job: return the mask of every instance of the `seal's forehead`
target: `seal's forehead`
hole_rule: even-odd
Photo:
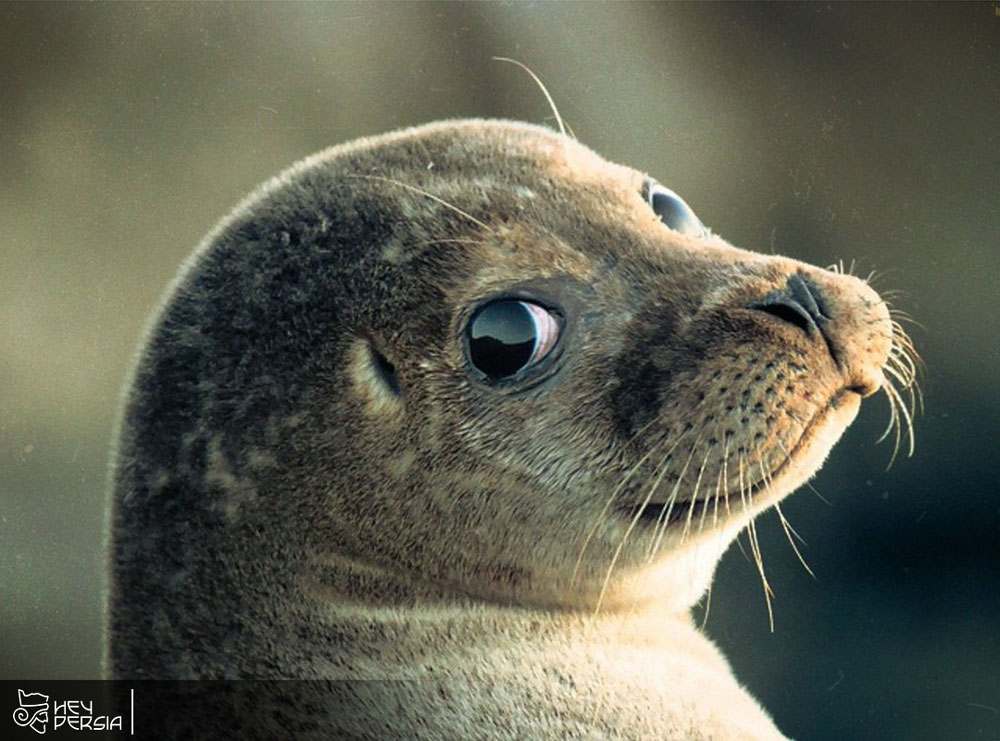
[[[377,228],[387,232],[380,237],[382,253],[395,261],[407,261],[420,254],[424,246],[475,240],[488,240],[508,245],[510,253],[532,258],[534,267],[553,264],[540,247],[546,234],[575,251],[605,265],[609,250],[624,249],[624,234],[647,228],[662,230],[642,196],[645,174],[614,164],[567,136],[539,126],[509,121],[462,120],[441,122],[361,140],[330,149],[305,162],[285,182],[296,192],[301,192],[300,183],[315,194],[320,205],[367,230]],[[517,241],[507,239],[516,225]]]
[[[329,150],[328,156],[335,160],[340,155],[356,161],[362,159],[400,175],[404,173],[459,174],[471,179],[479,177],[511,182],[527,177],[565,183],[621,185],[631,190],[641,187],[644,176],[635,170],[609,162],[574,139],[541,126],[512,121],[471,119],[435,123],[358,141],[346,147]]]

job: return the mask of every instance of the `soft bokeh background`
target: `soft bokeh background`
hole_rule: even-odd
[[[5,678],[94,677],[99,673],[104,477],[118,393],[145,319],[180,262],[215,221],[256,184],[303,155],[351,138],[445,117],[490,116],[552,123],[543,96],[523,72],[490,56],[516,56],[542,76],[578,138],[611,159],[646,170],[685,196],[707,223],[739,246],[792,255],[821,265],[857,259],[859,274],[879,269],[878,288],[900,290],[894,302],[921,322],[912,332],[926,362],[926,413],[917,421],[917,454],[886,471],[891,445],[874,445],[889,411],[882,398],[868,404],[814,484],[829,504],[806,489],[787,502],[785,512],[805,539],[815,581],[799,566],[772,514],[761,523],[765,563],[777,594],[772,635],[755,569],[734,547],[721,566],[706,627],[730,655],[736,673],[773,713],[781,729],[798,739],[1000,739],[1000,495],[996,459],[1000,431],[998,269],[1000,265],[1000,146],[998,142],[998,4],[777,5],[331,4],[75,4],[2,2],[0,6],[0,514],[3,562],[0,673]]]

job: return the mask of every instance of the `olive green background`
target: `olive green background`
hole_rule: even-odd
[[[925,360],[926,411],[917,421],[917,453],[886,470],[892,445],[875,443],[889,413],[884,397],[869,401],[814,483],[828,504],[806,488],[783,508],[804,539],[815,581],[799,565],[771,513],[762,519],[762,548],[775,596],[775,633],[769,633],[759,577],[737,547],[725,556],[713,592],[707,628],[729,655],[737,675],[773,714],[784,732],[799,739],[1000,739],[1000,493],[996,466],[1000,428],[1000,277],[1000,172],[997,4],[570,5],[539,4],[74,4],[2,2],[0,8],[0,473],[2,560],[0,674],[4,678],[94,677],[99,673],[104,479],[117,396],[146,318],[181,261],[211,225],[255,185],[298,158],[334,143],[440,118],[481,115],[553,123],[543,96],[524,72],[491,56],[516,57],[541,75],[578,138],[609,158],[649,172],[683,195],[707,224],[740,247],[792,255],[821,265],[856,260],[858,274],[879,270],[876,288],[898,290],[893,302],[921,322],[910,329]]]

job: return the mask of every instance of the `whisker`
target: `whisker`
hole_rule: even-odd
[[[681,544],[685,541],[688,535],[698,494],[700,487],[704,470],[707,464],[710,453],[708,449],[702,463],[696,478],[694,489],[688,501],[690,502],[685,523],[684,529],[681,536]]]
[[[641,516],[642,511],[649,503],[653,494],[659,487],[668,470],[672,458],[672,454],[680,440],[674,444],[664,457],[662,463],[660,470],[655,479],[637,513],[637,516]],[[651,544],[647,551],[647,558],[651,562],[656,552],[655,541]],[[661,511],[654,528],[659,528],[665,512]],[[626,532],[623,541],[627,538],[629,532]],[[673,499],[668,500],[672,506]],[[654,535],[658,530],[654,529]]]
[[[728,487],[728,459],[729,455],[728,442],[728,436],[724,435],[724,450],[722,466],[723,476],[724,503],[727,516],[731,516]]]
[[[890,403],[891,416],[889,426],[879,439],[884,440],[891,429],[895,427],[894,450],[887,468],[891,468],[899,451],[904,425],[908,440],[908,457],[913,455],[915,444],[913,421],[918,409],[922,412],[924,407],[922,391],[917,380],[918,374],[922,367],[922,361],[908,335],[897,320],[891,319],[891,329],[889,358],[883,368],[885,379],[883,388]],[[901,390],[907,392],[909,404],[904,400]],[[898,389],[894,383],[900,384]]]
[[[718,506],[723,484],[723,469],[720,467],[716,482],[714,494],[712,495],[711,502],[713,511],[712,522],[712,528],[716,526],[718,518]],[[708,503],[702,508],[702,512],[699,524],[699,536],[703,531],[706,516],[709,508]]]
[[[885,391],[896,400],[906,430],[908,439],[908,448],[907,457],[912,457],[915,447],[912,417],[910,412],[900,396],[899,393],[891,383],[884,384]],[[897,430],[897,449],[902,434],[901,425]],[[889,466],[890,468],[895,458],[896,451],[894,451],[893,460],[890,460]]]
[[[915,395],[913,392],[913,378],[909,377],[905,369],[903,371],[888,363],[883,369],[883,372],[899,383],[901,387],[909,392],[910,402],[909,408],[912,414],[915,410]]]
[[[774,507],[786,536],[798,559],[808,573],[815,579],[815,574],[809,566],[793,539],[793,534],[804,546],[806,544],[805,540],[796,532],[782,512],[780,507],[780,503],[776,501]],[[767,469],[758,452],[758,461],[763,477],[764,484],[769,494],[773,495],[773,479],[771,473]],[[783,444],[779,440],[778,444],[785,453],[787,459],[791,457],[785,449]]]
[[[786,536],[799,561],[808,573],[815,579],[815,574],[809,566],[799,549],[794,542],[793,535],[805,545],[805,541],[801,537],[794,529],[783,514],[780,508],[779,504],[775,503],[775,508],[781,524]]]
[[[706,627],[710,611],[712,591],[712,582],[710,581],[707,589],[706,596],[705,609],[700,628],[704,631],[705,627]]]
[[[614,568],[627,541],[629,536],[634,529],[642,514],[643,508],[648,504],[654,490],[654,488],[650,488],[645,500],[640,508],[637,509],[614,553],[606,574],[600,591],[595,609],[594,614],[598,614],[602,605]],[[671,455],[673,451],[690,430],[685,430],[677,440],[669,452],[668,450],[667,456]],[[683,479],[683,471],[678,483]]]
[[[557,121],[561,134],[566,137],[566,128],[559,112],[550,94],[546,87],[540,79],[529,67],[517,60],[505,57],[496,56],[491,59],[515,64],[529,74],[542,91]]]
[[[891,350],[887,361],[887,365],[897,370],[901,375],[899,379],[906,389],[913,384],[916,378],[917,371],[915,361],[905,351],[894,346]]]
[[[441,244],[458,244],[481,245],[487,244],[486,240],[480,240],[472,238],[444,238],[440,239],[425,240],[413,243],[408,246],[413,247],[422,247],[435,246]]]
[[[762,555],[753,517],[748,521],[747,530],[755,562],[762,582],[767,610],[770,629],[772,633],[774,629],[773,609],[771,602],[773,592],[767,579],[763,564]],[[740,462],[741,499],[745,513],[749,514],[749,509],[747,505],[749,494],[749,482],[745,490],[743,485],[744,477],[743,473],[745,460],[745,456],[741,455]]]
[[[898,414],[895,405],[895,399],[886,391],[886,395],[889,401],[890,413],[890,418],[887,427],[877,439],[876,444],[880,443],[885,440],[893,429],[897,424]],[[884,387],[888,386],[888,380],[884,386]]]
[[[345,177],[378,181],[398,186],[429,198],[473,222],[490,232],[494,231],[490,226],[465,211],[443,199],[429,192],[415,186],[390,178],[372,175],[352,174],[347,174]]]
[[[783,514],[780,508],[780,503],[776,501],[774,506],[787,539],[800,562],[808,573],[815,578],[815,574],[809,566],[794,541],[792,535],[793,533],[805,546],[805,541],[791,526],[787,519]],[[770,472],[766,467],[758,452],[758,462],[766,489],[773,497],[773,480]]]
[[[693,445],[689,454],[674,485],[668,498],[667,505],[661,512],[656,524],[654,531],[654,541],[650,561],[654,559],[656,553],[658,553],[662,539],[669,524],[670,517],[673,508],[677,500],[679,490],[700,438],[700,436]]]
[[[613,490],[586,536],[572,573],[570,584],[574,586],[583,559],[590,542],[603,521],[614,501],[630,480],[655,451],[658,447],[654,445],[638,460],[630,470],[626,472],[618,486]],[[628,446],[633,442],[654,423],[660,420],[656,416],[634,433],[627,444]],[[663,442],[663,445],[669,444],[669,440]]]
[[[769,628],[770,632],[774,633],[774,619],[773,608],[771,599],[774,594],[766,575],[763,564],[762,554],[759,541],[759,537],[756,531],[755,520],[752,518],[748,524],[748,531],[758,570],[762,583],[767,611]]]
[[[923,329],[927,328],[911,316],[907,311],[890,306],[889,310],[890,316],[893,319],[907,322]],[[892,298],[892,294],[882,294],[888,298]]]

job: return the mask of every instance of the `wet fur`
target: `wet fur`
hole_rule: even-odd
[[[107,669],[111,677],[421,679],[406,683],[308,685],[283,718],[284,730],[369,738],[782,738],[765,713],[738,685],[718,651],[691,624],[688,612],[708,586],[719,556],[742,528],[813,474],[866,395],[884,385],[883,370],[901,351],[885,303],[861,280],[781,258],[740,251],[713,234],[697,240],[665,229],[641,197],[645,175],[607,162],[568,138],[538,127],[507,122],[463,121],[431,125],[337,147],[305,161],[257,191],[204,241],[173,286],[148,335],[127,395],[118,440],[112,504]],[[469,374],[461,342],[463,328],[477,302],[514,289],[521,295],[557,303],[567,326],[546,381],[517,392],[483,386]],[[837,350],[753,307],[794,274],[809,276],[838,318],[829,331]],[[649,502],[664,505],[662,522],[648,522],[633,513]],[[268,736],[266,718],[252,728]]]

